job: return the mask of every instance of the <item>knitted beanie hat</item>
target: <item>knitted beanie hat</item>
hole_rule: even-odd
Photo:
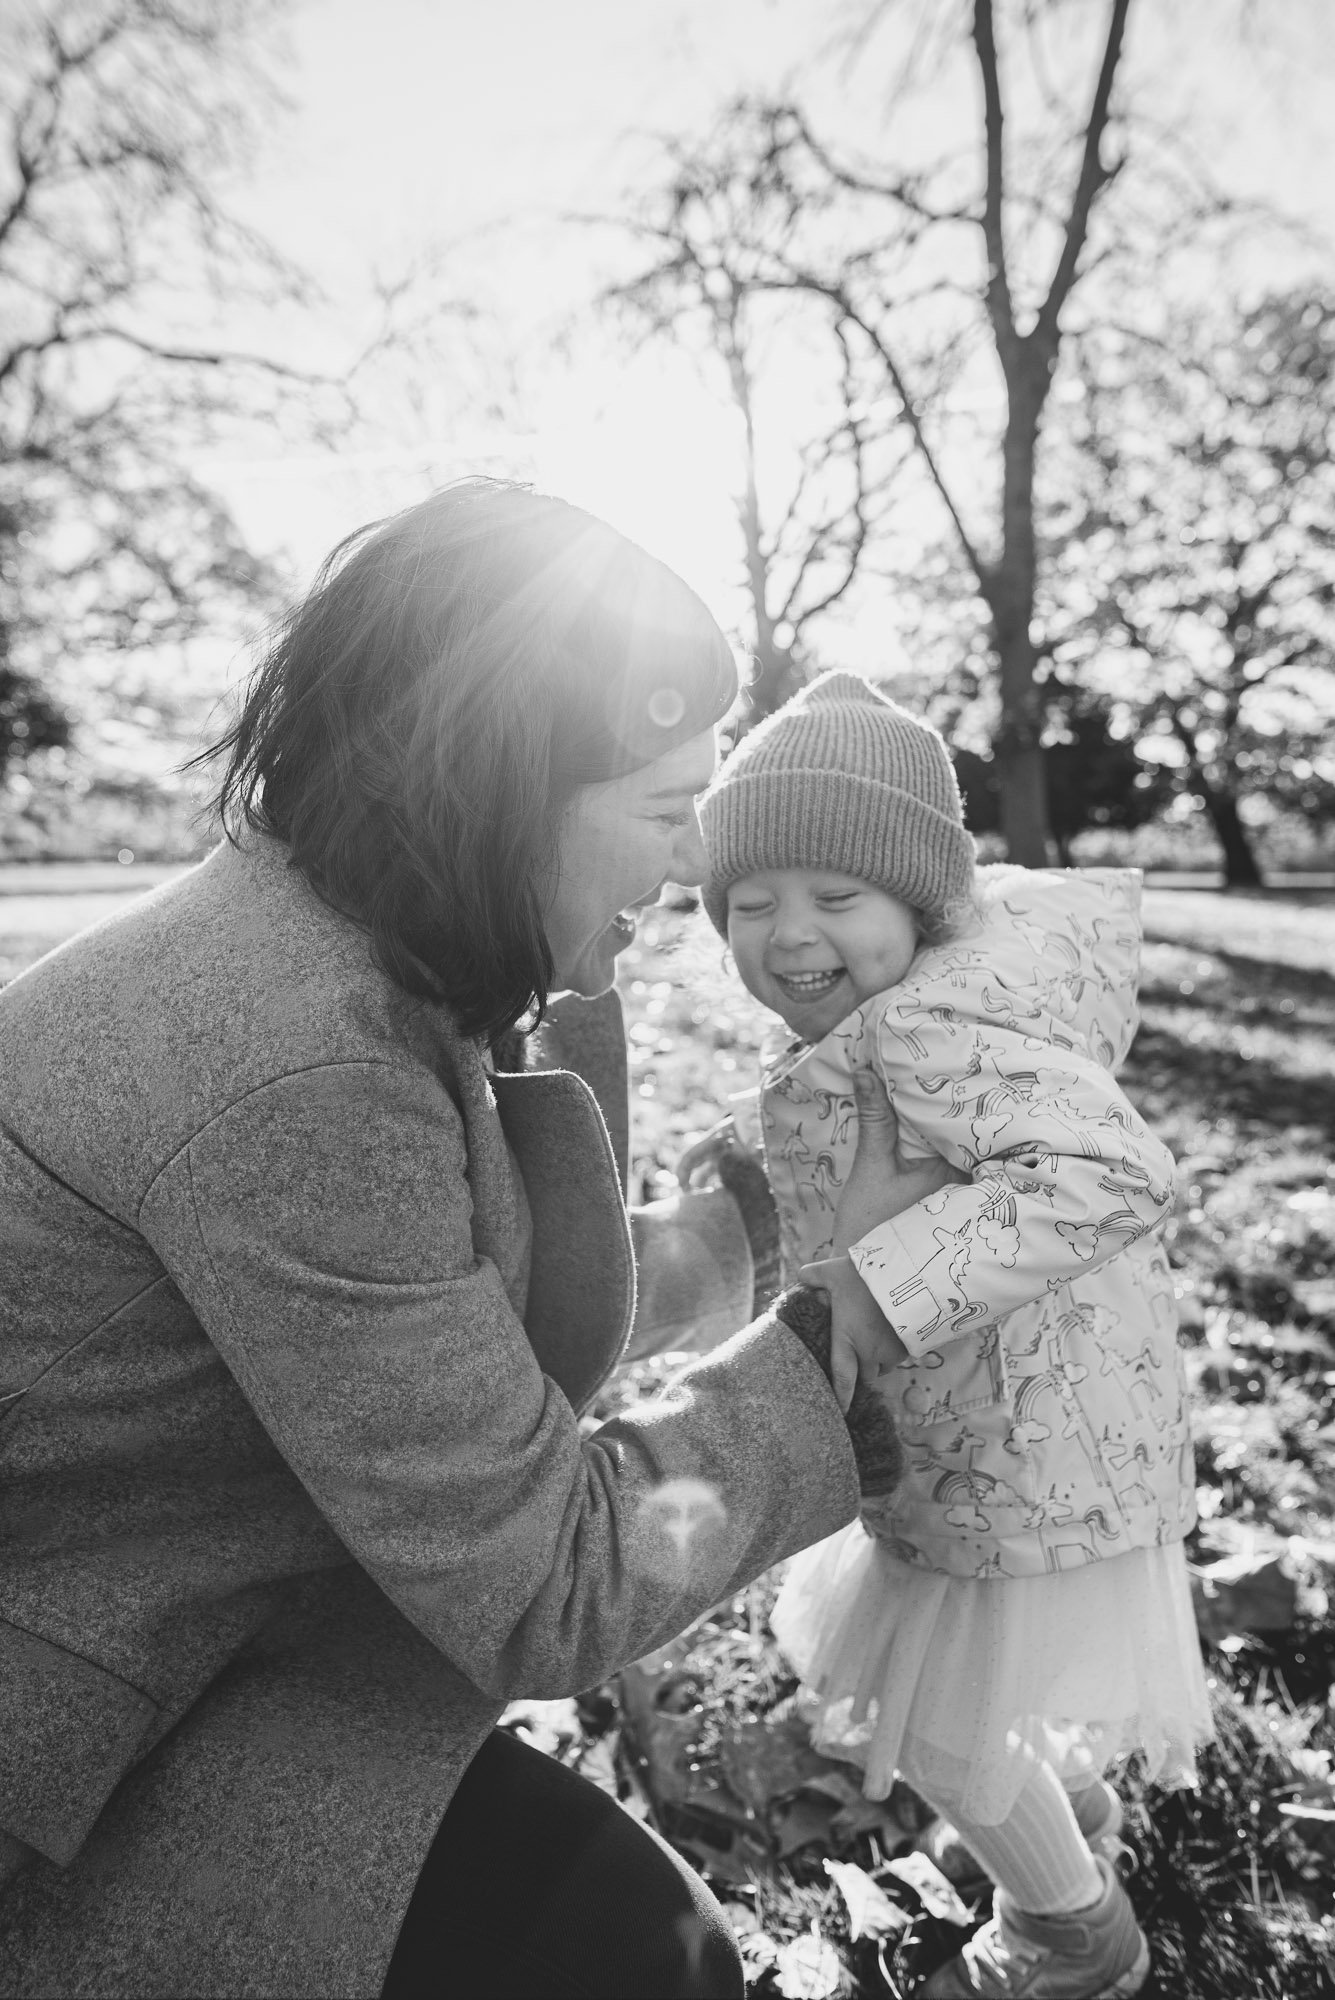
[[[746,736],[724,764],[699,807],[710,872],[703,891],[704,906],[716,928],[726,936],[728,885],[753,872],[789,868],[824,869],[853,876],[878,886],[925,914],[936,914],[971,891],[975,848],[964,827],[961,797],[947,748],[937,732],[849,672],[824,673]]]

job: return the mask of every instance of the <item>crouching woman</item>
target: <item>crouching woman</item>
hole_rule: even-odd
[[[894,1478],[894,1442],[870,1397],[843,1414],[829,1386],[825,1312],[813,1293],[792,1293],[685,1371],[666,1393],[584,1436],[579,1419],[627,1343],[637,1275],[616,1152],[625,1135],[624,1047],[610,1045],[613,963],[664,882],[695,883],[703,861],[693,801],[713,772],[713,729],[736,689],[729,652],[708,613],[676,577],[588,515],[517,487],[468,481],[350,540],[278,632],[227,744],[223,843],[198,867],[45,958],[0,994],[0,1993],[19,1995],[724,1995],[743,1991],[732,1935],[700,1879],[602,1793],[493,1728],[507,1699],[587,1689],[792,1551],[834,1531]],[[637,1223],[646,1336],[681,1319],[745,1318],[750,1266],[736,1209],[693,1237],[686,1203]],[[547,1037],[516,1035],[559,992]]]

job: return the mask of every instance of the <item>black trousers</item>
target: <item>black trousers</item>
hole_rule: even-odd
[[[703,1881],[670,1847],[591,1783],[503,1731],[494,1731],[469,1766],[433,1842],[406,1912],[382,1993],[386,2000],[625,2000],[741,2000],[745,1983],[732,1929]]]

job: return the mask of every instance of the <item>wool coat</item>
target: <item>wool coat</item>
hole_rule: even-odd
[[[908,1157],[943,1156],[966,1177],[883,1224],[851,1247],[850,1256],[909,1352],[885,1388],[906,1448],[907,1474],[894,1494],[866,1509],[865,1521],[901,1561],[963,1577],[1035,1576],[1182,1539],[1194,1522],[1194,1467],[1174,1290],[1160,1235],[1175,1181],[1173,1159],[1113,1081],[1138,1025],[1140,875],[1133,870],[1034,871],[1000,866],[979,871],[979,919],[963,937],[921,949],[900,984],[866,1001],[817,1045],[796,1044],[766,1064],[759,1116],[768,1173],[780,1213],[785,1273],[830,1253],[836,1203],[857,1143],[852,1068],[867,1065],[884,1079]]]
[[[578,1417],[625,1346],[635,1297],[632,1243],[608,1127],[587,1084],[570,1069],[497,1076],[443,1008],[410,998],[372,965],[365,933],[317,898],[278,841],[250,837],[53,953],[0,993],[0,1994],[377,1995],[420,1864],[459,1776],[510,1697],[569,1695],[659,1644],[744,1580],[853,1517],[859,1485],[845,1421],[816,1362],[781,1322],[761,1319],[691,1365],[664,1395],[585,1435]],[[750,1270],[679,1212],[641,1231],[653,1343],[748,1296]]]

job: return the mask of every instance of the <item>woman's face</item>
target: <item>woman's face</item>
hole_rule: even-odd
[[[715,764],[714,732],[707,731],[672,750],[654,763],[619,778],[580,787],[569,806],[558,839],[558,875],[544,912],[546,933],[554,964],[553,988],[595,998],[613,983],[616,956],[633,939],[637,912],[656,901],[666,881],[694,887],[704,880],[706,861],[694,802],[712,778]]]

